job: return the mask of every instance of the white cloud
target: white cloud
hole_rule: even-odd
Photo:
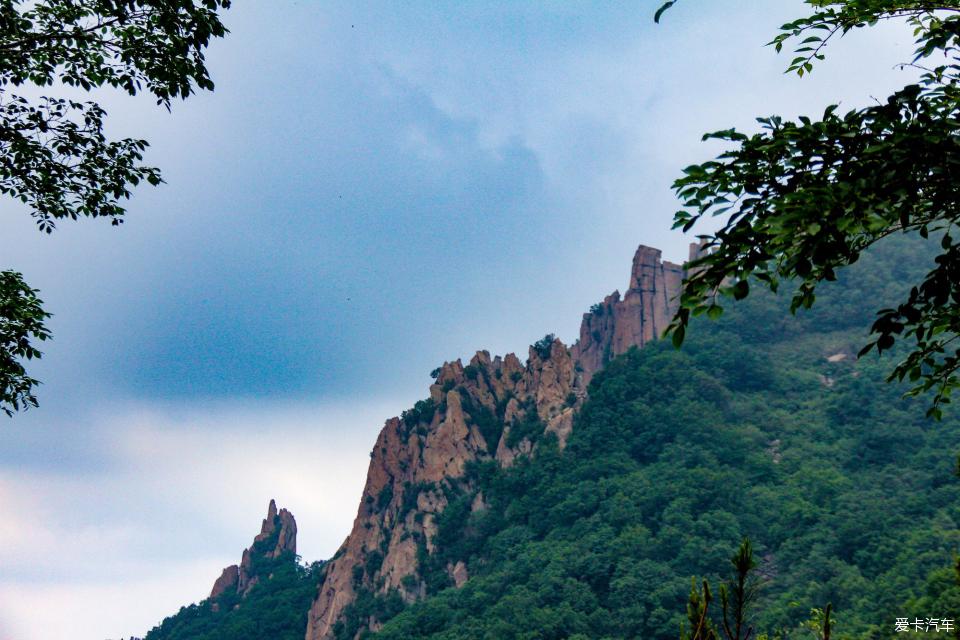
[[[181,606],[205,597],[223,565],[239,562],[240,554],[256,534],[270,497],[291,510],[299,522],[298,550],[307,561],[330,557],[350,530],[365,478],[370,450],[383,420],[405,401],[377,399],[337,405],[215,406],[197,405],[186,408],[127,406],[93,416],[94,428],[116,435],[111,447],[101,452],[102,471],[70,476],[48,471],[2,472],[0,480],[0,567],[0,640],[45,640],[52,637],[96,640],[142,633]]]
[[[37,583],[0,581],[0,637],[4,640],[23,640],[61,638],[87,638],[99,640],[127,637],[133,632],[140,632],[150,614],[144,611],[150,608],[172,614],[184,604],[184,586],[204,581],[208,575],[219,570],[215,562],[202,560],[155,567],[150,573],[126,575],[122,581],[76,583]]]

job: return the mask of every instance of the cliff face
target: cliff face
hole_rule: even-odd
[[[286,508],[278,511],[275,501],[271,500],[268,507],[267,517],[263,520],[260,533],[256,535],[252,545],[243,552],[240,564],[227,566],[213,585],[209,598],[213,599],[232,591],[244,597],[262,578],[255,569],[256,561],[260,558],[277,558],[286,553],[296,556],[296,542],[297,526],[293,516]]]
[[[583,316],[578,342],[571,349],[574,359],[583,370],[584,384],[588,384],[593,375],[608,361],[635,346],[640,347],[646,343],[661,336],[677,309],[682,282],[686,272],[683,266],[661,260],[661,250],[641,245],[634,256],[629,286],[622,298],[617,290]],[[695,243],[689,246],[689,260],[693,260],[700,256],[700,246]]]
[[[617,291],[584,315],[579,341],[570,348],[551,336],[531,347],[525,364],[515,354],[492,358],[487,351],[477,352],[465,367],[460,360],[443,364],[427,398],[399,416],[386,421],[372,452],[365,487],[351,533],[328,565],[308,618],[306,640],[328,640],[338,633],[337,625],[360,594],[397,594],[408,603],[424,596],[428,587],[420,564],[434,551],[433,536],[437,532],[436,518],[449,505],[449,488],[462,481],[471,462],[495,460],[500,465],[511,465],[518,456],[532,453],[540,436],[554,433],[562,449],[572,429],[574,413],[585,397],[589,379],[613,357],[660,336],[675,311],[684,268],[661,260],[661,251],[641,245],[635,255],[629,285],[622,299]],[[458,562],[446,568],[450,584],[461,585],[469,578],[464,563]],[[473,511],[485,508],[481,495],[470,507]],[[228,567],[221,579],[232,585],[233,576]],[[364,620],[365,628],[377,629],[377,620]],[[242,562],[235,583],[243,580]]]

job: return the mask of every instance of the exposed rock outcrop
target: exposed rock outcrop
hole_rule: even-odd
[[[449,503],[443,487],[464,476],[468,464],[475,460],[510,459],[532,448],[528,438],[512,439],[507,431],[534,422],[541,433],[548,421],[561,417],[570,394],[575,397],[576,376],[569,350],[558,340],[551,341],[542,354],[533,348],[525,366],[515,355],[493,358],[485,351],[478,352],[465,367],[461,361],[447,362],[440,370],[429,399],[418,403],[412,410],[387,421],[372,452],[362,501],[350,535],[327,567],[326,574],[308,618],[307,638],[317,640],[331,637],[333,627],[361,589],[382,594],[395,589],[408,602],[423,596],[427,588],[418,572],[420,553],[432,553],[436,517]],[[449,569],[453,583],[466,581],[467,567],[459,564]],[[476,509],[484,508],[482,498],[473,502]]]
[[[640,347],[663,334],[679,305],[679,296],[685,272],[681,265],[661,260],[661,250],[641,245],[634,256],[629,285],[623,298],[617,290],[595,306],[583,318],[578,342],[572,348],[573,357],[581,368],[585,385],[611,359],[625,352],[634,346]],[[693,242],[690,246],[690,261],[700,256],[701,246]]]
[[[256,560],[260,558],[276,559],[287,553],[292,557],[296,555],[296,542],[297,526],[293,516],[286,508],[278,511],[275,501],[271,499],[268,508],[267,517],[263,520],[260,533],[256,535],[252,545],[244,551],[239,565],[231,565],[223,569],[220,577],[215,581],[209,597],[214,600],[229,592],[234,592],[244,597],[262,577],[256,570]]]
[[[400,416],[387,420],[373,450],[360,506],[350,534],[326,568],[319,592],[309,612],[306,640],[330,640],[337,623],[361,591],[376,595],[395,591],[408,602],[424,597],[427,588],[419,563],[434,553],[437,516],[448,506],[454,488],[463,483],[470,463],[492,459],[502,466],[512,465],[518,456],[534,454],[539,438],[554,436],[562,449],[574,427],[574,414],[585,398],[590,379],[613,357],[660,336],[676,310],[683,274],[682,266],[661,260],[661,251],[641,245],[634,258],[628,287],[622,299],[616,291],[584,315],[579,341],[570,348],[551,336],[531,347],[525,364],[514,354],[492,358],[487,351],[477,352],[466,366],[458,359],[440,367],[428,398]],[[451,584],[459,586],[469,579],[469,567],[461,560],[445,567]],[[487,508],[482,495],[475,495],[470,506],[471,511]],[[378,628],[379,621],[367,620],[365,628]],[[699,249],[692,244],[691,259]],[[242,563],[237,580],[243,580]]]
[[[238,565],[231,565],[223,569],[220,577],[215,581],[209,597],[211,599],[216,599],[223,594],[231,590],[237,591],[239,576],[239,570]]]

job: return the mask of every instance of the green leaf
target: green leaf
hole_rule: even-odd
[[[741,300],[747,297],[749,293],[749,284],[746,279],[742,279],[737,282],[733,287],[733,295],[736,300]]]
[[[685,336],[685,328],[683,325],[679,325],[673,330],[671,338],[674,347],[679,348],[682,344],[684,340]]]
[[[655,23],[659,23],[662,15],[666,11],[675,4],[677,0],[673,0],[666,2],[655,12],[654,19]]]

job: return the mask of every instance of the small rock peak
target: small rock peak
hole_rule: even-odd
[[[477,351],[473,358],[471,358],[470,364],[476,366],[485,367],[491,367],[493,363],[492,364],[491,357],[489,351],[485,350],[480,350],[482,351]]]
[[[594,374],[610,360],[635,346],[640,347],[663,334],[678,306],[682,282],[686,274],[684,265],[662,260],[662,252],[658,249],[640,244],[635,253],[631,269],[629,287],[622,297],[617,290],[583,316],[579,338],[571,351],[581,378],[580,385],[585,389]]]
[[[274,499],[271,499],[268,506],[267,516],[262,522],[260,533],[255,537],[254,541],[255,543],[268,538],[273,534],[276,529],[277,523],[277,507]]]
[[[437,379],[437,383],[442,385],[448,382],[460,383],[463,379],[463,365],[460,359],[450,362],[445,362],[441,368]]]
[[[504,369],[507,370],[509,369],[511,372],[521,370],[523,366],[516,354],[511,352],[504,356],[503,365]]]
[[[278,557],[282,554],[286,552],[296,555],[296,543],[297,527],[295,519],[293,515],[289,510],[283,508],[279,510],[278,516],[280,527],[280,533],[275,547],[273,553],[274,557]]]
[[[562,357],[568,353],[567,347],[559,338],[553,337],[551,342],[547,344],[540,342],[534,345],[530,345],[528,349],[528,362],[527,369],[532,371],[540,367],[546,362],[552,359]]]
[[[268,507],[267,516],[262,522],[260,533],[255,536],[252,545],[243,551],[240,564],[227,566],[212,587],[210,598],[215,598],[233,589],[243,597],[262,578],[252,572],[254,555],[275,559],[286,553],[296,556],[296,540],[297,528],[295,520],[291,512],[284,508],[278,510],[275,500],[271,499]],[[276,535],[276,542],[264,549],[262,543]]]
[[[629,289],[637,289],[646,290],[651,288],[654,271],[661,265],[661,260],[662,252],[658,249],[644,245],[640,245],[634,255],[631,273],[631,277]]]
[[[271,499],[268,506],[267,516],[262,522],[260,534],[254,539],[257,541],[268,538],[276,529],[277,507],[274,499]]]
[[[563,357],[569,356],[569,350],[566,345],[559,339],[555,339],[551,345],[551,349],[550,354],[551,359],[557,359]]]

